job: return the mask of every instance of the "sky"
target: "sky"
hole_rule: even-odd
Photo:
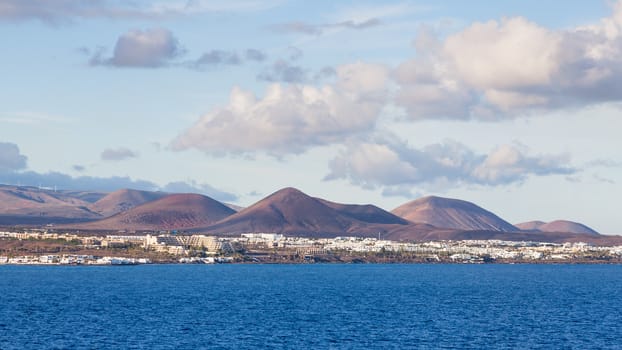
[[[296,187],[310,195],[345,203],[372,203],[388,210],[427,194],[470,200],[511,222],[565,219],[582,222],[602,233],[622,234],[618,211],[622,190],[622,2],[610,1],[374,1],[200,0],[144,1],[87,0],[0,0],[0,170],[0,183],[101,191],[123,188],[202,193],[222,201],[246,206],[283,187]]]

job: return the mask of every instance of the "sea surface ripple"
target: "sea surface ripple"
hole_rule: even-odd
[[[144,265],[122,267],[0,266],[0,349],[266,349],[466,349],[622,349],[622,266],[614,265]]]

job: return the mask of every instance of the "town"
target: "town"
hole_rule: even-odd
[[[309,263],[324,262],[347,263],[386,262],[423,263],[622,263],[622,246],[596,246],[585,242],[567,243],[555,243],[520,241],[479,240],[412,242],[399,242],[374,238],[351,237],[319,238],[293,237],[275,233],[250,233],[225,237],[177,234],[173,232],[138,235],[115,235],[95,236],[72,233],[62,233],[43,230],[0,232],[0,264],[114,265],[129,265],[153,263]]]

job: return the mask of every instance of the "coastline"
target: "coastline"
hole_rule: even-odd
[[[313,238],[290,236],[272,233],[244,234],[237,236],[178,235],[168,234],[85,236],[72,233],[36,232],[0,232],[0,264],[33,265],[129,265],[157,263],[182,264],[312,264],[320,263],[333,264],[391,264],[402,263],[409,264],[440,263],[463,264],[622,264],[622,246],[604,246],[583,242],[570,242],[560,243],[528,241],[474,240],[414,241],[393,241],[376,238],[347,236],[331,238]]]
[[[223,259],[218,261],[202,260],[187,260],[187,258],[152,261],[145,258],[96,257],[93,259],[112,259],[105,262],[93,260],[82,262],[43,262],[32,259],[22,259],[26,257],[16,257],[22,261],[1,261],[0,266],[117,266],[160,265],[312,265],[316,264],[331,265],[455,265],[622,265],[622,259],[612,259],[608,260],[590,259],[544,260],[498,260],[476,261],[464,261],[446,260],[434,261],[422,259],[394,259],[365,256],[349,256],[345,258],[340,256],[334,256],[330,258],[317,257],[313,259],[295,260],[277,259],[276,257],[272,259]],[[28,258],[35,258],[33,255]]]

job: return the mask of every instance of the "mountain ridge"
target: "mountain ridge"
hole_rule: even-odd
[[[290,234],[300,234],[320,236],[327,236],[339,234],[354,233],[368,236],[375,235],[379,232],[389,233],[396,225],[407,225],[406,221],[372,205],[352,205],[336,203],[312,197],[295,188],[287,187],[273,193],[261,200],[237,213],[213,225],[206,227],[203,231],[210,233],[226,231],[227,234],[236,234],[248,232],[272,232]]]
[[[216,222],[234,213],[234,210],[211,198],[200,194],[169,194],[153,201],[147,202],[111,216],[100,220],[77,224],[70,227],[88,230],[103,230],[107,229],[118,230],[180,230],[191,229],[208,225]]]
[[[130,209],[137,206],[164,197],[168,193],[128,189],[121,189],[110,193],[89,206],[90,210],[98,213],[104,217],[108,217],[113,215]]]
[[[314,237],[357,236],[401,240],[414,240],[476,238],[494,237],[494,239],[514,240],[521,239],[528,240],[548,237],[552,240],[566,239],[578,239],[576,234],[592,235],[594,240],[598,234],[585,225],[568,221],[557,221],[543,228],[551,232],[532,229],[547,223],[538,222],[516,228],[494,214],[472,203],[456,199],[437,197],[427,197],[409,202],[389,212],[372,204],[343,204],[308,195],[297,189],[289,187],[281,189],[245,208],[235,207],[198,194],[174,194],[126,189],[108,193],[93,191],[59,191],[43,188],[4,185],[0,185],[0,225],[41,227],[53,223],[60,229],[111,231],[140,231],[179,230],[224,235],[232,235],[248,232],[273,232]],[[424,202],[423,208],[441,223],[399,214],[398,208],[417,202]],[[444,227],[449,220],[456,220],[456,227]],[[495,220],[481,223],[482,217]],[[560,223],[571,223],[576,226],[560,226]],[[449,209],[454,210],[449,213],[443,212]],[[164,202],[156,202],[168,197]]]

